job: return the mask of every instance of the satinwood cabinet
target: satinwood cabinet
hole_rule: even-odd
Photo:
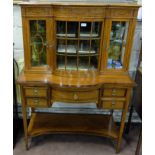
[[[25,64],[24,69],[19,77],[18,82],[21,87],[23,120],[25,136],[26,149],[28,146],[28,138],[42,134],[57,133],[76,133],[97,135],[109,137],[116,141],[116,150],[118,153],[124,128],[126,114],[128,109],[131,91],[135,83],[130,77],[128,73],[132,43],[139,5],[132,3],[126,4],[116,3],[106,3],[100,2],[96,3],[90,2],[86,3],[82,2],[44,2],[40,3],[30,2],[24,2],[21,4],[22,12],[23,38],[24,42],[24,56]],[[106,109],[111,111],[111,115],[63,114],[37,113],[35,109],[52,107],[53,102],[76,103],[82,104],[92,102],[96,103],[97,108]],[[113,120],[113,116],[112,112],[117,109],[122,110],[122,116],[119,130],[117,129]],[[27,123],[27,116],[26,111],[27,107],[31,107],[32,113],[29,125]]]

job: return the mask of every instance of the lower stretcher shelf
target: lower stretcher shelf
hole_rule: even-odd
[[[31,118],[28,129],[28,136],[35,136],[43,134],[51,134],[62,133],[73,134],[71,133],[81,134],[96,135],[108,137],[116,139],[117,137],[118,139],[118,132],[115,124],[112,117],[109,115],[100,115],[94,114],[96,115],[84,114],[56,114],[38,113],[33,113],[31,117]]]

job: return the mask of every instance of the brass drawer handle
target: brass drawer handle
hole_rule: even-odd
[[[78,98],[78,96],[75,92],[73,96],[74,100],[77,100]]]
[[[112,96],[115,96],[116,94],[116,89],[113,89],[112,92]]]
[[[37,95],[38,95],[38,89],[36,88],[34,88],[34,94]]]
[[[115,106],[116,102],[115,104],[115,101],[112,101],[112,106]]]
[[[39,104],[39,99],[35,99],[34,102],[34,104]]]

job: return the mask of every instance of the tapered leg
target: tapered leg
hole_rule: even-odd
[[[117,141],[116,148],[116,153],[119,153],[120,149],[120,146],[123,133],[124,129],[125,122],[126,118],[126,115],[128,110],[129,102],[131,94],[131,89],[128,89],[127,95],[126,98],[126,100],[127,98],[126,103],[123,109],[121,121],[120,129]]]
[[[32,114],[33,113],[35,112],[35,108],[32,107],[31,110]]]
[[[135,155],[139,155],[142,142],[142,127],[141,129],[138,141],[136,149]]]
[[[30,149],[28,147],[28,134],[27,127],[28,129],[27,124],[27,112],[26,108],[27,110],[24,96],[23,88],[21,86],[21,92],[22,96],[21,94],[22,100],[22,109],[23,123],[24,130],[25,140],[25,144],[26,150]]]

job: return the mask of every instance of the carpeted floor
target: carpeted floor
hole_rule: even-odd
[[[80,135],[44,135],[36,137],[31,140],[31,146],[30,148],[27,152],[25,148],[24,137],[23,132],[21,132],[18,137],[17,142],[13,151],[14,155],[116,155],[115,151],[113,141],[109,139],[101,137],[94,136]],[[124,135],[123,138],[121,145],[121,150],[119,154],[120,155],[135,155],[135,152],[138,138],[139,134],[140,127],[136,125],[137,126],[132,126],[128,135]],[[141,151],[140,154],[141,155]]]

